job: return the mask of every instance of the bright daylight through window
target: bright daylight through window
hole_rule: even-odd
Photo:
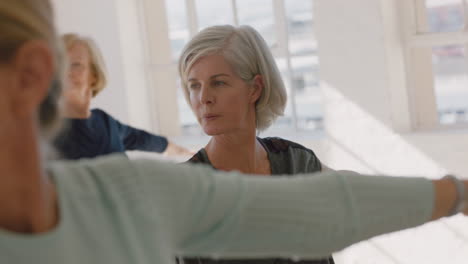
[[[419,89],[430,89],[434,91],[414,95],[426,98],[434,98],[435,104],[433,104],[436,109],[430,112],[437,116],[435,126],[450,126],[468,124],[468,59],[467,55],[468,29],[467,2],[463,0],[414,0],[414,14],[413,21],[415,30],[410,38],[409,44],[413,52],[420,54],[412,57],[413,72],[411,78],[422,79],[431,78],[433,82],[420,84],[417,79],[415,85],[420,85]],[[420,70],[425,68],[427,63],[431,64],[425,72]],[[435,127],[429,123],[425,125]]]

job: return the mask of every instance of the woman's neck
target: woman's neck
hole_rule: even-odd
[[[206,151],[213,166],[218,169],[228,171],[235,170],[249,174],[258,174],[267,175],[271,174],[270,165],[266,151],[256,138],[255,129],[253,131],[238,133],[218,135],[213,137],[205,148]]]
[[[68,88],[64,90],[62,98],[63,107],[62,112],[64,117],[68,118],[79,119],[87,119],[91,115],[90,106],[90,102],[91,98],[83,93],[83,89]],[[88,86],[85,90],[89,90]]]
[[[90,117],[91,113],[92,112],[88,109],[76,109],[69,107],[64,107],[63,112],[63,114],[65,118],[76,119],[86,119]]]
[[[6,229],[11,231],[25,233],[37,233],[47,231],[54,227],[57,221],[57,213],[55,187],[45,173],[42,166],[39,143],[35,121],[31,120],[16,120],[0,127],[0,209],[0,228]]]

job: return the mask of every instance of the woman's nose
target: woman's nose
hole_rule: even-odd
[[[213,104],[215,101],[214,96],[211,90],[207,87],[202,87],[201,90],[200,96],[200,100],[201,104]]]
[[[72,70],[69,70],[68,73],[68,79],[71,81],[75,80],[78,77],[76,72]]]

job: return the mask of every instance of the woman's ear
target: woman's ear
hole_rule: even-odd
[[[263,77],[259,74],[258,74],[254,77],[253,82],[252,88],[253,86],[253,88],[251,96],[251,101],[252,103],[256,103],[258,101],[262,94],[264,88],[264,84]]]
[[[22,115],[27,114],[36,113],[39,106],[46,97],[50,88],[54,74],[54,62],[53,55],[50,48],[46,42],[37,40],[28,42],[22,45],[13,59],[12,63],[17,75],[16,81],[15,102],[15,112]]]

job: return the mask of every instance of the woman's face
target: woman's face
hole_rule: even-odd
[[[12,95],[12,89],[8,89],[14,84],[13,76],[14,72],[10,65],[1,63],[0,66],[0,88],[1,86],[0,93],[1,91],[0,98],[0,123],[5,123],[9,118],[9,113],[11,108],[11,104],[12,104],[10,99]]]
[[[222,55],[210,55],[200,59],[193,65],[188,74],[188,87],[190,102],[192,108],[197,118],[205,133],[211,136],[239,132],[249,129],[255,129],[255,103],[261,94],[261,89],[255,89],[255,85],[250,85],[236,75],[231,67]]]
[[[93,92],[93,88],[96,82],[96,78],[91,67],[91,60],[89,52],[87,48],[84,44],[77,42],[68,48],[67,51],[69,61],[68,76],[67,74],[68,86],[64,92],[65,108],[77,117],[85,118],[89,116],[90,112],[89,110]]]

